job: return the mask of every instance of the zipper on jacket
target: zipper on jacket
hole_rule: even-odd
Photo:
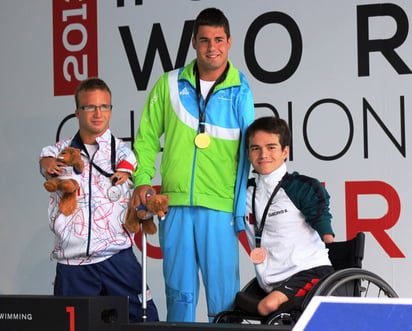
[[[190,198],[190,206],[194,205],[193,204],[193,192],[194,188],[195,170],[196,166],[197,154],[198,148],[195,146],[194,156],[192,166],[191,180],[190,187],[189,200]]]
[[[91,204],[92,190],[92,174],[93,168],[91,165],[93,161],[95,153],[90,160],[90,156],[89,159],[90,163],[89,172],[89,179],[88,184],[89,188],[88,205],[89,212],[88,219],[89,224],[88,225],[88,238],[87,245],[86,256],[88,256],[90,255],[89,251],[90,247],[91,236],[92,218],[92,214],[91,210],[92,210]]]

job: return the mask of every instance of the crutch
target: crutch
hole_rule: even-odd
[[[147,320],[147,235],[143,230],[143,224],[141,224],[142,242],[142,322],[146,322]],[[155,194],[152,190],[148,190],[146,194],[146,199]],[[138,206],[138,210],[146,209],[146,207],[142,205]],[[146,217],[147,219],[151,217],[154,217],[149,212]]]
[[[146,322],[147,320],[147,236],[145,232],[143,230],[143,224],[141,228],[142,236],[142,322]]]

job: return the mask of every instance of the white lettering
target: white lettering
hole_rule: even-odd
[[[0,320],[32,320],[33,318],[32,314],[30,313],[16,313],[10,312],[12,313],[0,313]]]
[[[67,81],[71,81],[71,76],[68,69],[69,65],[72,64],[74,68],[74,74],[77,80],[81,81],[82,80],[87,78],[88,68],[88,61],[87,63],[88,56],[84,54],[83,56],[82,54],[83,69],[83,73],[79,73],[79,67],[77,58],[74,56],[69,56],[64,60],[63,67],[63,72],[64,76]]]

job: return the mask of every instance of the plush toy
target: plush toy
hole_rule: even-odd
[[[168,208],[168,203],[169,195],[154,194],[149,196],[146,200],[146,206],[140,206],[137,210],[129,208],[126,215],[126,222],[125,224],[128,230],[132,232],[138,232],[140,229],[140,224],[142,224],[143,231],[147,234],[156,234],[157,228],[154,222],[153,217],[155,214],[161,218],[165,216],[167,212]]]
[[[64,170],[64,174],[57,176],[46,175],[47,180],[44,184],[45,189],[49,192],[61,191],[63,194],[59,202],[59,209],[64,215],[68,216],[74,212],[77,207],[77,198],[76,193],[79,188],[79,183],[76,179],[82,172],[84,168],[84,163],[81,157],[79,148],[67,147],[61,152],[57,158],[67,166],[60,167]]]

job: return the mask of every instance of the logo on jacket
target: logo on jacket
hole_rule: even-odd
[[[282,214],[284,214],[288,212],[287,209],[283,209],[281,210],[275,211],[271,213],[268,215],[269,217],[276,216]]]
[[[187,88],[186,87],[182,90],[181,90],[179,94],[182,95],[189,95],[190,94]]]

